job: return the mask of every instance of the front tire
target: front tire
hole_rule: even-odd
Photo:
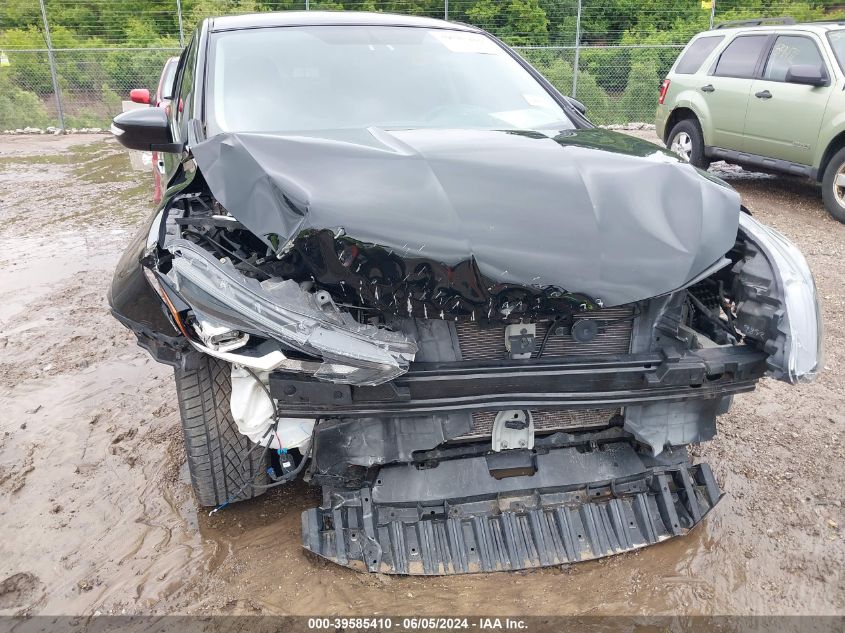
[[[672,151],[695,166],[705,170],[709,167],[710,162],[705,156],[703,134],[697,119],[683,119],[673,127],[668,136],[667,147]]]
[[[823,199],[826,209],[834,218],[840,222],[845,223],[845,148],[841,148],[830,160],[825,170],[822,185],[822,191]]]
[[[230,405],[231,391],[231,368],[229,364],[206,355],[200,355],[196,369],[187,370],[176,368],[175,379],[188,464],[192,485],[201,506],[217,506],[226,502],[241,501],[261,495],[265,489],[256,489],[254,485],[266,484],[269,480],[266,472],[270,465],[269,452],[257,446],[238,430],[232,416]]]

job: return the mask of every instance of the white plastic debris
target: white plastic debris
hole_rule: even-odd
[[[268,435],[268,431],[274,425],[274,407],[266,391],[247,370],[240,366],[233,364],[231,374],[232,390],[230,403],[232,415],[240,433],[246,435],[252,442],[275,449],[299,449],[300,453],[305,454],[309,447],[315,420],[298,418],[280,418],[275,433]],[[269,372],[255,372],[266,388],[269,384]]]

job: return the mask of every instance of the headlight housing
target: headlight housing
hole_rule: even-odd
[[[326,292],[309,293],[292,280],[270,280],[262,282],[243,276],[228,260],[218,261],[208,252],[188,240],[176,239],[167,246],[174,256],[169,277],[182,298],[193,308],[221,324],[274,339],[293,349],[322,358],[324,362],[314,375],[325,380],[347,384],[374,385],[388,381],[406,372],[417,350],[416,344],[402,334],[355,321],[350,314],[340,311]]]
[[[804,256],[794,244],[779,232],[762,224],[746,213],[740,215],[740,231],[765,259],[771,274],[766,274],[756,256],[747,257],[739,273],[749,302],[768,311],[775,330],[763,333],[763,328],[755,324],[753,318],[739,319],[739,327],[748,337],[765,340],[767,351],[771,354],[769,364],[773,377],[793,383],[814,378],[823,362],[823,331],[820,307],[814,279]],[[740,307],[740,317],[744,316]]]

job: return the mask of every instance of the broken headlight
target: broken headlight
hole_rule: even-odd
[[[406,372],[417,350],[416,344],[401,334],[371,325],[359,324],[350,314],[340,311],[326,292],[309,292],[292,280],[269,280],[261,282],[244,276],[227,260],[217,260],[211,254],[189,241],[177,238],[167,246],[174,256],[172,268],[168,275],[182,298],[196,311],[232,328],[263,335],[306,354],[322,358],[324,362],[314,375],[328,381],[364,385],[376,385],[390,380]]]
[[[814,280],[805,258],[796,246],[779,232],[762,224],[746,213],[740,213],[740,227],[747,237],[764,255],[774,275],[774,286],[768,288],[758,274],[759,286],[758,294],[766,295],[767,300],[778,300],[780,305],[777,324],[778,336],[768,351],[773,354],[769,365],[775,364],[774,377],[793,383],[813,378],[821,365],[823,348],[821,312]],[[744,326],[744,333],[754,338],[752,328]]]

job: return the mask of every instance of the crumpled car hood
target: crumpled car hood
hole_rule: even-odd
[[[571,130],[547,134],[537,132],[423,129],[390,131],[375,129],[288,134],[233,133],[217,135],[193,147],[193,155],[214,197],[236,218],[289,262],[291,277],[313,280],[350,300],[400,314],[427,317],[492,318],[619,305],[667,293],[684,285],[723,257],[736,241],[740,201],[733,189],[646,141],[599,129]]]

